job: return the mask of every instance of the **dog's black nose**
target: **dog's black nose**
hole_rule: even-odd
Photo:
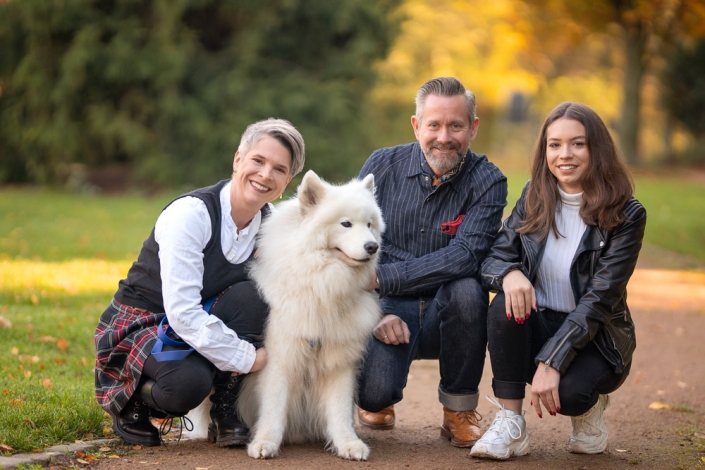
[[[365,249],[368,254],[372,255],[376,253],[379,247],[378,243],[374,242],[367,242],[364,246]]]

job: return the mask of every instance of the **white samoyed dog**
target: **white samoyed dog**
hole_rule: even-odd
[[[370,448],[355,434],[353,416],[357,374],[371,334],[381,315],[376,293],[366,290],[375,272],[377,257],[385,225],[375,200],[373,175],[338,186],[326,183],[312,171],[307,171],[297,191],[297,197],[278,204],[276,209],[263,223],[258,236],[258,253],[250,271],[270,308],[264,342],[268,355],[267,364],[262,370],[247,376],[238,400],[238,409],[243,420],[251,429],[253,437],[246,450],[251,458],[272,458],[278,456],[281,442],[325,441],[328,449],[345,459],[367,460]],[[197,428],[191,437],[205,436],[210,400],[206,399],[199,413],[188,413]]]

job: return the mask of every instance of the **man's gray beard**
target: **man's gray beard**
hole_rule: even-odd
[[[443,156],[437,157],[432,152],[433,147],[427,148],[424,154],[430,166],[436,171],[442,172],[444,174],[452,170],[458,166],[465,155],[456,151],[455,156],[449,156],[447,157]]]

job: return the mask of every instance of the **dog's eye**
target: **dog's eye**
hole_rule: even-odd
[[[341,222],[341,224],[344,227],[348,228],[352,227],[352,223],[348,221]]]

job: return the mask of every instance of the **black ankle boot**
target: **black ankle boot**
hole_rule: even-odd
[[[210,411],[211,421],[208,428],[208,439],[219,447],[240,446],[246,445],[249,439],[249,430],[242,422],[236,409],[236,400],[241,387],[244,375],[232,376],[230,372],[217,372],[214,382],[214,392],[210,398],[213,404]]]
[[[153,446],[158,446],[161,442],[159,432],[151,423],[149,406],[139,396],[137,392],[130,400],[118,416],[113,416],[113,430],[119,436],[128,444],[134,445]]]

